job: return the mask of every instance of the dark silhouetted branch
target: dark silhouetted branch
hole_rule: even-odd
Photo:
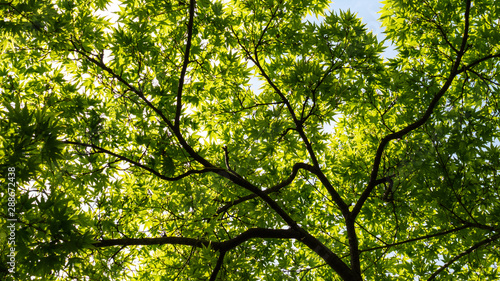
[[[377,184],[377,177],[382,155],[388,143],[393,140],[401,138],[420,127],[429,119],[440,100],[448,90],[456,76],[460,73],[461,69],[459,69],[463,55],[465,54],[467,43],[469,28],[469,20],[471,1],[468,0],[466,4],[465,21],[464,33],[460,49],[450,71],[450,74],[442,87],[435,95],[423,116],[418,120],[399,131],[394,133],[392,133],[383,138],[378,147],[375,157],[369,182],[366,188],[355,205],[352,211],[352,214],[354,218],[358,215],[364,203],[368,198],[371,192]]]
[[[187,37],[184,55],[184,59],[178,84],[177,95],[177,100],[174,126],[178,131],[180,124],[180,118],[182,107],[182,94],[187,67],[189,63],[189,57],[192,43],[192,39],[194,22],[194,14],[196,2],[195,0],[190,0],[189,11],[189,18],[187,26]]]
[[[436,276],[440,274],[443,270],[447,269],[449,266],[462,257],[471,253],[479,248],[488,244],[500,238],[500,233],[496,234],[491,237],[481,241],[473,245],[473,246],[457,255],[443,265],[437,270],[427,279],[428,281],[433,280],[435,280]]]

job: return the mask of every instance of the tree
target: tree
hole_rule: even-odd
[[[335,280],[493,280],[498,278],[500,224],[499,135],[500,2],[492,0],[439,1],[386,0],[380,18],[386,29],[386,40],[395,44],[398,57],[384,60],[384,47],[352,12],[328,13],[326,0],[145,1],[123,0],[116,22],[100,14],[109,1],[9,1],[1,3],[2,54],[0,58],[2,203],[2,279],[37,280]],[[15,271],[7,264],[11,246],[15,246]],[[305,20],[307,14],[320,16],[319,24]],[[5,241],[12,233],[16,244]],[[8,229],[13,218],[17,227]]]

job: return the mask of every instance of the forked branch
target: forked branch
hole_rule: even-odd
[[[469,19],[471,4],[471,0],[467,0],[466,4],[464,33],[459,51],[455,60],[451,68],[449,76],[442,87],[435,95],[423,116],[418,120],[397,132],[390,134],[383,138],[378,147],[372,168],[372,170],[368,184],[366,188],[353,208],[352,213],[354,219],[359,213],[364,203],[368,198],[371,192],[379,181],[377,180],[378,172],[384,150],[388,143],[393,140],[401,138],[425,124],[432,114],[440,100],[450,87],[454,79],[462,71],[459,68],[462,58],[466,51],[469,29]]]

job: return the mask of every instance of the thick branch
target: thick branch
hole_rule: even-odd
[[[315,252],[334,270],[345,280],[361,280],[361,276],[350,269],[341,259],[319,240],[310,234],[296,223],[277,203],[261,190],[244,179],[226,172],[220,172],[220,174],[229,179],[238,185],[256,194],[266,202],[294,231],[298,232],[299,238],[302,242]]]
[[[166,244],[175,245],[183,245],[197,247],[210,247],[212,242],[205,240],[192,238],[176,237],[162,237],[160,238],[134,238],[112,239],[104,239],[97,242],[93,243],[93,246],[98,247],[122,246],[143,245],[162,245]]]
[[[361,275],[357,273],[343,262],[341,258],[331,251],[328,247],[324,246],[321,242],[309,234],[304,234],[300,240],[307,246],[322,258],[336,273],[340,275],[343,280],[356,281],[362,281]]]
[[[187,142],[182,135],[178,127],[176,128],[172,122],[164,115],[162,111],[151,103],[144,95],[142,91],[131,84],[122,77],[116,73],[102,62],[95,59],[91,57],[83,51],[79,50],[75,43],[71,41],[77,52],[85,57],[89,61],[108,73],[114,78],[124,84],[127,88],[133,92],[143,100],[149,108],[151,108],[167,125],[171,129],[181,145],[186,152],[194,159],[201,164],[207,168],[215,168],[212,164],[200,155],[194,151],[194,150]]]

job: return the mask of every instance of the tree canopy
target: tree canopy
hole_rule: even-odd
[[[2,239],[0,277],[24,280],[498,280],[500,225],[500,94],[500,2],[492,0],[386,0],[380,14],[386,38],[397,50],[396,58],[384,58],[384,46],[351,11],[329,12],[327,0],[122,0],[115,19],[104,13],[111,1],[13,0],[0,2],[0,103],[0,143]],[[15,271],[9,271],[9,235],[15,235]],[[15,230],[7,227],[15,217]],[[6,191],[15,184],[15,195]]]

